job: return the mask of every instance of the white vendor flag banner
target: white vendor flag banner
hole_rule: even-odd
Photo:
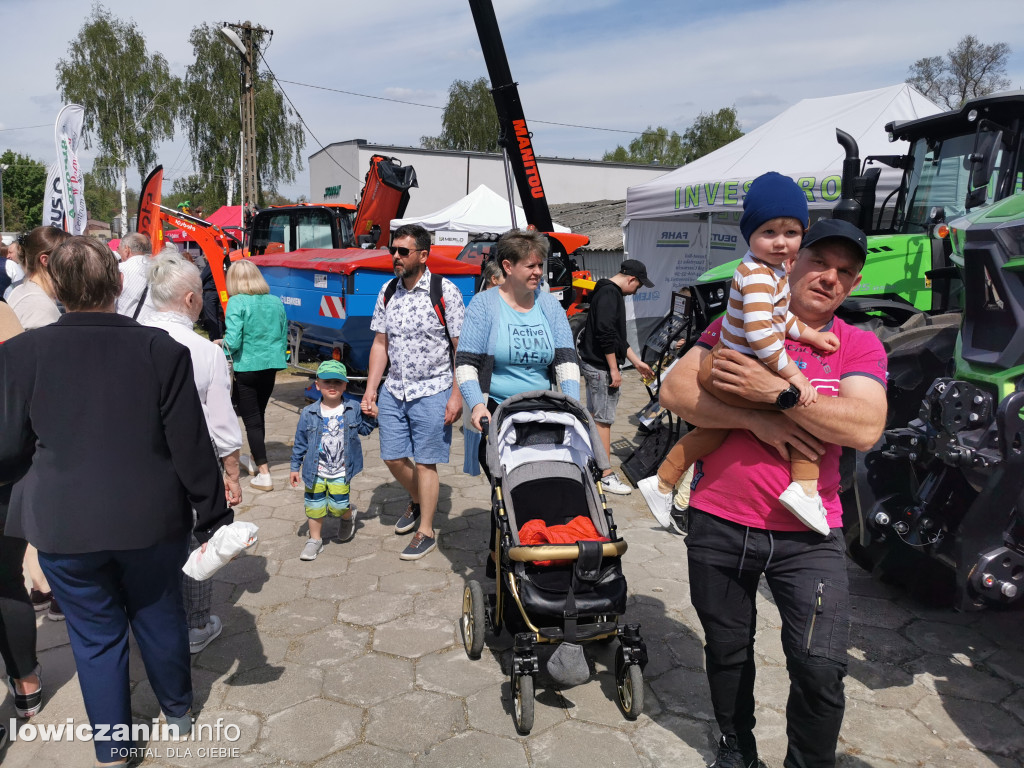
[[[84,118],[84,109],[81,105],[73,104],[64,107],[58,115],[55,130],[57,161],[63,193],[65,216],[65,230],[73,235],[84,235],[87,223],[87,215],[84,194],[84,173],[79,165],[77,150],[81,142],[81,135]]]
[[[60,170],[57,163],[52,163],[49,169],[44,193],[42,226],[52,226],[64,230],[65,220],[65,214],[63,188]]]

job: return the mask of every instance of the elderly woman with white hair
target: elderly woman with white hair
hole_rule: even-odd
[[[205,339],[194,331],[194,325],[203,307],[201,277],[197,267],[179,255],[176,250],[165,250],[151,261],[148,277],[149,291],[154,310],[145,320],[144,325],[165,330],[173,339],[189,349],[192,360],[194,378],[214,448],[223,465],[225,489],[228,505],[233,506],[242,501],[239,482],[239,456],[243,438],[230,399],[231,382],[226,360],[219,346]],[[199,653],[222,632],[221,618],[210,613],[212,601],[212,581],[195,581],[182,573],[182,589],[189,630],[190,653]],[[192,548],[199,547],[199,542],[193,538]]]

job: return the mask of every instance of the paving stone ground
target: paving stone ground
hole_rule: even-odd
[[[408,539],[392,532],[407,499],[380,460],[376,433],[363,441],[367,469],[354,481],[352,499],[359,511],[356,536],[345,545],[330,541],[314,563],[297,560],[306,535],[301,491],[287,487],[288,458],[306,379],[282,373],[268,411],[268,445],[275,491],[261,494],[247,488],[237,517],[261,526],[259,549],[226,566],[215,578],[215,612],[224,619],[224,635],[192,660],[200,723],[237,725],[237,738],[154,745],[144,765],[188,767],[209,765],[353,767],[502,766],[704,766],[713,758],[716,733],[704,675],[701,629],[689,602],[684,540],[657,527],[638,493],[612,499],[620,532],[631,544],[624,563],[630,593],[626,620],[640,623],[649,651],[645,713],[635,723],[624,720],[615,701],[613,646],[587,648],[594,672],[589,683],[562,691],[542,675],[537,684],[535,728],[528,737],[516,735],[507,676],[510,639],[491,637],[481,660],[466,658],[458,628],[463,586],[471,577],[483,581],[489,493],[484,479],[462,474],[462,438],[456,434],[450,465],[440,467],[439,550],[417,563],[402,562],[397,555]],[[850,563],[853,626],[847,712],[841,736],[839,764],[845,768],[906,768],[916,766],[1024,768],[1024,610],[962,614],[922,604],[904,592],[875,581]],[[763,759],[777,768],[784,757],[786,676],[778,615],[765,588],[758,604],[758,737]],[[48,702],[34,724],[86,723],[65,625],[40,618],[39,645]],[[92,745],[78,742],[44,743],[18,740],[7,748],[4,766],[60,767],[92,764]],[[627,417],[647,401],[637,375],[626,372],[619,420],[613,429],[613,450],[624,459],[637,435]],[[140,720],[159,714],[136,650],[132,653],[133,707]],[[10,695],[0,705],[0,722],[7,723],[15,714]]]

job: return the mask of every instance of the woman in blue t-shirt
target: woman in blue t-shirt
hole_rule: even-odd
[[[564,310],[554,297],[539,288],[548,251],[547,239],[543,234],[531,231],[510,230],[497,241],[496,257],[505,274],[505,282],[496,289],[477,294],[467,307],[456,356],[456,376],[474,428],[480,429],[480,419],[506,398],[523,392],[556,386],[567,396],[579,399],[579,369],[571,332]]]

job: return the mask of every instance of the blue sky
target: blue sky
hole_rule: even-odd
[[[743,128],[749,131],[801,99],[872,89],[903,81],[910,63],[923,56],[942,54],[968,32],[989,43],[1005,41],[1014,48],[1008,73],[1015,88],[1024,88],[1024,19],[1019,0],[978,0],[968,5],[948,0],[881,0],[693,2],[678,0],[493,0],[513,74],[518,83],[538,155],[595,159],[636,134],[548,125],[545,121],[638,132],[659,124],[681,133],[699,113],[735,105]],[[280,79],[433,105],[433,109],[338,94],[289,84],[283,86],[317,138],[325,144],[355,138],[400,146],[417,146],[421,136],[437,134],[448,87],[455,78],[470,80],[487,75],[467,0],[376,0],[372,2],[184,0],[163,4],[110,0],[104,5],[118,17],[135,19],[152,50],[161,51],[179,76],[191,60],[188,32],[198,23],[249,20],[275,30],[266,59]],[[55,67],[91,7],[85,0],[0,0],[0,29],[5,30],[0,83],[0,151],[9,148],[49,163],[54,155],[52,124],[61,105],[55,84]],[[193,159],[183,137],[160,148],[167,179],[189,173]],[[281,191],[288,195],[310,194],[305,158],[303,171]],[[321,147],[307,134],[306,159]],[[95,149],[83,153],[84,166],[91,167]]]

